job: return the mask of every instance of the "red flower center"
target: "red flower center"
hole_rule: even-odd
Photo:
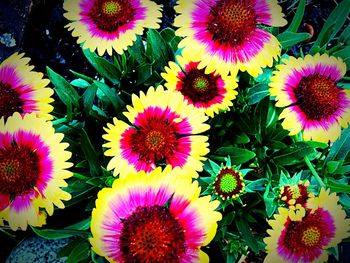
[[[216,3],[216,5],[211,8],[210,14],[208,19],[208,23],[207,30],[213,35],[213,40],[217,41],[221,44],[231,46],[238,46],[242,45],[245,41],[251,34],[256,28],[257,22],[257,17],[254,9],[255,1],[253,0],[221,0]]]
[[[299,204],[304,207],[306,207],[306,204],[308,199],[308,195],[307,186],[306,186],[302,184],[297,184],[299,185],[292,185],[284,186],[281,191],[281,199],[288,205],[292,205]],[[296,201],[291,201],[291,200],[295,200]]]
[[[295,262],[299,261],[304,262],[311,262],[320,256],[324,247],[328,245],[331,240],[335,235],[335,231],[334,220],[328,211],[319,208],[312,213],[309,209],[306,215],[301,221],[291,221],[289,217],[278,241],[278,252],[288,260]]]
[[[180,158],[176,153],[180,151],[186,153],[190,150],[187,140],[183,137],[189,132],[187,120],[183,119],[179,119],[179,115],[167,109],[161,109],[157,107],[149,107],[137,117],[134,124],[135,126],[128,129],[122,134],[121,145],[124,156],[129,156],[130,161],[135,160],[151,166],[155,165],[172,164],[173,166],[182,165],[182,162]],[[181,162],[175,163],[173,159],[176,157]],[[137,169],[145,170],[145,167],[138,167]]]
[[[22,145],[17,145],[14,141],[10,148],[6,148],[0,149],[0,193],[4,194],[8,194],[11,196],[13,196],[24,193],[32,189],[36,184],[39,177],[39,158],[35,151],[28,146]]]
[[[135,9],[128,0],[96,0],[88,15],[96,26],[100,30],[111,33],[116,31],[122,26],[129,23],[131,21],[133,21],[135,14]]]
[[[181,255],[185,253],[186,249],[185,242],[185,236],[184,231],[181,225],[173,216],[170,212],[169,209],[163,206],[156,205],[148,207],[139,207],[128,217],[122,220],[122,228],[120,240],[120,248],[122,252],[122,256],[125,262],[178,262]]]
[[[180,72],[179,77],[180,81],[177,84],[177,88],[191,103],[195,104],[201,102],[205,103],[210,101],[219,95],[219,90],[217,86],[217,80],[220,78],[219,75],[209,74],[205,74],[205,69],[197,69],[198,63],[191,62],[186,68],[187,73]]]
[[[222,169],[221,169],[215,180],[213,184],[213,186],[215,193],[223,199],[232,198],[234,198],[238,196],[244,189],[243,179],[241,175],[238,171],[232,170],[231,168],[226,167]]]
[[[295,90],[295,96],[297,100],[297,104],[309,119],[319,121],[323,119],[330,117],[339,109],[340,95],[340,90],[337,86],[335,82],[329,79],[324,76],[318,74],[314,74],[306,77],[303,77],[300,82],[298,87]]]
[[[0,117],[4,116],[5,120],[9,117],[15,112],[23,113],[23,102],[20,98],[18,93],[8,84],[1,81],[0,82]]]

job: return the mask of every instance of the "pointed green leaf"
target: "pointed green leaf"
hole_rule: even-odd
[[[78,102],[80,97],[76,90],[73,88],[71,84],[60,75],[55,72],[47,66],[47,68],[46,66],[48,76],[51,82],[54,84],[55,88],[54,88],[58,96],[61,100],[66,106],[70,105],[74,105],[75,107],[79,107],[79,102]]]
[[[283,49],[288,49],[293,46],[308,39],[311,35],[308,33],[297,33],[286,31],[276,36],[280,43]]]
[[[215,152],[216,154],[225,156],[229,155],[234,166],[235,165],[236,165],[244,163],[254,158],[256,155],[255,153],[249,150],[241,148],[235,147],[220,147],[222,148],[218,148]]]
[[[295,34],[298,30],[303,18],[305,9],[305,0],[300,0],[298,5],[297,10],[293,18],[293,19],[290,24],[286,31],[295,32]]]
[[[344,0],[338,4],[331,13],[328,17],[321,30],[314,44],[311,49],[311,53],[315,52],[315,48],[318,46],[322,48],[326,46],[335,36],[343,26],[347,19],[350,13],[350,0]]]
[[[267,84],[263,83],[260,83],[248,89],[248,99],[249,97],[248,105],[252,105],[257,103],[267,96],[269,96],[269,87]]]

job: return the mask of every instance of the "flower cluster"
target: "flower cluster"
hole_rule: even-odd
[[[21,54],[15,53],[0,64],[0,225],[4,225],[7,221],[11,229],[15,230],[19,228],[25,230],[28,224],[32,226],[40,226],[46,223],[46,213],[52,216],[54,209],[53,204],[60,208],[64,208],[63,200],[69,200],[72,196],[60,188],[67,186],[66,179],[73,175],[67,169],[73,165],[66,161],[71,157],[71,153],[65,150],[69,144],[62,142],[64,135],[60,133],[56,133],[50,121],[53,117],[50,113],[54,109],[51,105],[53,90],[47,86],[49,80],[42,78],[44,74],[32,71],[33,66],[28,65],[30,59]]]
[[[65,0],[63,6],[68,29],[81,45],[84,54],[98,74],[93,78],[71,70],[76,79],[68,81],[50,69],[47,80],[29,64],[30,59],[16,52],[0,64],[0,226],[8,226],[13,230],[40,227],[46,224],[46,215],[53,215],[55,207],[66,208],[65,200],[71,205],[87,203],[88,219],[64,228],[63,236],[81,235],[61,252],[75,259],[83,244],[89,251],[81,261],[90,256],[94,262],[105,259],[112,262],[209,262],[211,251],[219,248],[225,261],[243,261],[246,253],[268,252],[264,262],[310,262],[327,260],[330,250],[349,237],[350,223],[344,208],[349,207],[348,187],[349,155],[350,91],[346,87],[348,59],[341,45],[329,50],[320,46],[311,48],[309,54],[287,54],[290,42],[300,43],[305,35],[296,32],[305,0],[300,2],[296,16],[287,30],[277,35],[277,31],[288,23],[277,0],[178,0],[174,8],[176,15],[172,28],[161,29],[164,6],[149,0]],[[51,79],[57,94],[48,85]],[[289,41],[282,41],[287,36],[293,36]]]

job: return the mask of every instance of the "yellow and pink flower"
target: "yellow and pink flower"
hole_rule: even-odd
[[[175,10],[180,14],[175,18],[174,25],[179,28],[176,32],[177,35],[185,38],[179,43],[179,47],[183,49],[182,54],[186,57],[190,57],[195,61],[200,61],[199,67],[202,68],[206,67],[206,73],[216,71],[226,76],[230,72],[234,77],[239,70],[246,71],[251,75],[255,77],[262,73],[262,68],[267,66],[271,67],[274,59],[276,60],[280,54],[281,48],[277,38],[265,30],[261,28],[261,25],[273,26],[277,27],[286,25],[287,21],[283,17],[282,8],[278,5],[277,0],[203,0],[197,1],[179,0]]]
[[[199,62],[194,62],[178,55],[177,60],[178,64],[169,61],[169,67],[165,67],[165,73],[160,74],[166,81],[165,86],[170,90],[177,91],[182,94],[185,100],[196,108],[203,111],[207,116],[214,117],[214,113],[218,114],[220,110],[228,110],[231,105],[232,107],[232,101],[238,93],[234,90],[237,88],[237,81],[235,76],[222,76],[216,73],[205,73],[205,69],[198,69]]]
[[[27,225],[40,226],[45,223],[45,214],[41,208],[45,208],[48,214],[52,216],[54,209],[54,205],[60,208],[64,208],[64,204],[61,200],[69,200],[71,195],[60,188],[68,186],[65,180],[73,175],[66,169],[72,166],[72,163],[66,162],[71,156],[71,153],[65,150],[69,145],[62,142],[63,134],[56,133],[51,123],[41,118],[36,117],[34,113],[22,115],[15,113],[4,123],[4,118],[0,118],[0,224],[4,224],[7,220],[11,229],[16,230],[19,228],[25,230]]]
[[[214,210],[219,206],[219,201],[210,201],[210,196],[199,197],[201,191],[197,181],[192,182],[191,178],[173,176],[168,168],[162,172],[160,167],[149,174],[142,172],[135,174],[130,174],[124,178],[119,178],[115,180],[111,188],[104,188],[98,194],[96,205],[92,213],[91,227],[92,237],[90,241],[93,250],[98,254],[104,257],[110,262],[209,262],[209,258],[200,248],[209,244],[216,234],[217,223],[222,217],[220,213]]]
[[[123,113],[127,118],[129,123],[113,118],[113,124],[108,123],[103,138],[108,141],[103,147],[110,148],[105,151],[105,156],[113,156],[107,166],[108,171],[114,169],[114,175],[119,175],[123,177],[130,173],[135,173],[141,171],[150,172],[158,166],[164,166],[169,165],[173,168],[180,167],[185,175],[193,177],[198,177],[197,171],[203,171],[203,161],[207,160],[204,156],[209,152],[207,141],[209,137],[199,134],[209,129],[209,125],[204,122],[209,118],[201,112],[185,102],[181,94],[168,90],[164,90],[162,86],[158,86],[157,89],[149,88],[146,95],[141,92],[139,97],[133,94],[132,99],[133,106],[127,105],[127,111]]]
[[[328,257],[326,249],[334,247],[345,238],[349,237],[350,224],[350,220],[346,218],[346,213],[338,203],[339,197],[334,193],[330,194],[328,189],[327,191],[322,188],[319,195],[308,199],[306,208],[295,209],[279,208],[277,213],[269,223],[272,229],[267,230],[269,237],[265,238],[267,254],[264,262],[326,262]]]
[[[82,43],[84,49],[88,48],[93,52],[97,49],[98,54],[101,56],[106,52],[111,56],[114,49],[119,55],[130,46],[131,46],[136,39],[137,35],[142,35],[145,28],[151,28],[155,29],[160,27],[161,9],[155,2],[147,0],[66,0],[64,3],[64,8],[67,12],[63,15],[71,22],[66,26],[68,30],[72,30],[72,35],[78,38],[77,42]]]
[[[22,114],[35,112],[37,116],[51,121],[53,117],[50,113],[54,108],[49,104],[55,100],[51,97],[54,93],[53,89],[47,87],[50,81],[43,78],[43,74],[32,70],[34,67],[29,65],[30,59],[24,56],[24,54],[14,53],[0,64],[0,117],[8,118],[15,112]]]
[[[283,60],[284,64],[278,65],[277,70],[271,78],[270,88],[269,90],[271,95],[276,97],[276,107],[285,107],[279,117],[280,119],[284,119],[282,123],[283,128],[290,131],[290,135],[295,135],[302,131],[303,140],[314,140],[322,142],[334,141],[340,136],[342,127],[346,128],[350,120],[350,90],[341,88],[337,84],[346,73],[346,65],[341,58],[332,57],[332,56],[316,54],[315,56],[308,55],[303,58],[296,58],[292,57]]]

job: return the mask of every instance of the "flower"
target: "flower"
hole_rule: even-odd
[[[262,73],[261,67],[272,66],[273,60],[279,57],[281,49],[278,40],[271,34],[261,28],[261,24],[272,26],[284,26],[287,22],[283,17],[282,10],[276,0],[264,0],[260,1],[252,0],[207,0],[195,1],[179,0],[175,9],[180,15],[175,18],[174,25],[179,28],[176,32],[177,35],[185,38],[179,43],[179,47],[183,49],[182,54],[186,57],[190,57],[195,61],[200,61],[199,67],[202,68],[206,67],[206,72],[212,72],[216,70],[223,75],[227,75],[229,70],[234,77],[239,70],[246,71],[251,75],[255,77]]]
[[[291,209],[296,209],[302,207],[306,207],[307,202],[310,197],[313,197],[313,194],[308,192],[308,187],[310,183],[308,180],[304,182],[301,181],[300,180],[298,184],[293,184],[282,186],[280,188],[280,192],[279,196],[282,201]]]
[[[234,198],[232,199],[239,197],[240,194],[244,192],[245,187],[245,183],[243,181],[242,173],[230,167],[222,167],[216,177],[213,183],[213,187],[214,193],[222,199],[225,200],[225,199]]]
[[[323,262],[327,261],[328,255],[326,249],[337,245],[343,239],[349,237],[350,223],[350,219],[345,219],[346,214],[340,205],[337,204],[339,199],[335,193],[330,194],[328,189],[327,191],[322,188],[318,197],[309,198],[306,209],[290,210],[280,207],[278,210],[279,214],[275,215],[273,220],[269,220],[269,224],[273,228],[268,230],[269,236],[263,240],[267,245],[266,249],[268,254],[265,259],[265,262],[313,262],[317,260],[317,262]]]
[[[189,104],[193,104],[197,108],[203,110],[208,116],[212,117],[220,111],[218,110],[224,110],[233,105],[231,101],[235,98],[238,93],[234,90],[237,86],[236,78],[231,76],[222,76],[219,74],[210,73],[206,74],[204,69],[198,69],[199,62],[194,62],[186,59],[178,55],[177,60],[179,65],[173,62],[169,62],[169,67],[165,67],[166,73],[162,73],[161,75],[166,81],[165,85],[168,89],[180,92]]]
[[[303,140],[313,140],[323,142],[334,141],[341,135],[341,127],[347,127],[350,120],[350,90],[340,88],[336,83],[346,74],[346,66],[342,59],[333,57],[326,54],[317,54],[313,56],[308,55],[303,58],[298,58],[290,57],[289,60],[283,60],[284,64],[277,66],[278,71],[275,71],[270,83],[270,92],[271,96],[276,96],[276,107],[286,107],[278,117],[285,120],[282,123],[283,128],[290,131],[290,135],[295,135],[302,131]]]
[[[46,87],[50,81],[47,79],[43,79],[43,74],[38,72],[32,71],[33,67],[28,65],[31,60],[23,55],[25,54],[14,53],[0,64],[0,118],[4,116],[5,120],[15,112],[19,112],[20,114],[24,114],[34,112],[40,117],[49,120],[53,119],[53,116],[49,113],[54,109],[49,103],[54,101],[51,97],[54,93],[52,89],[48,87]]]
[[[65,26],[71,31],[74,37],[78,37],[77,43],[83,43],[83,48],[89,48],[93,53],[96,49],[101,57],[106,51],[111,56],[113,48],[118,54],[122,54],[124,50],[131,46],[136,39],[138,35],[142,35],[145,28],[151,28],[155,29],[160,27],[160,19],[162,15],[160,6],[153,2],[148,0],[66,0],[64,3],[64,8],[67,12],[63,15],[72,22]]]
[[[197,134],[209,129],[209,125],[204,123],[207,119],[207,117],[190,105],[183,101],[183,97],[178,93],[168,90],[164,91],[161,85],[155,90],[152,86],[145,95],[142,91],[139,98],[134,93],[132,96],[133,107],[127,106],[128,111],[124,113],[131,125],[114,117],[113,124],[108,123],[103,138],[108,141],[103,146],[109,148],[104,155],[113,157],[109,162],[107,166],[108,171],[114,169],[114,175],[126,176],[129,173],[134,173],[141,171],[150,172],[160,165],[170,165],[174,168],[179,167],[183,170],[183,174],[194,177],[198,176],[197,171],[202,171],[204,157],[209,151],[207,141],[209,137]]]
[[[36,117],[34,113],[22,115],[15,113],[4,123],[4,118],[0,118],[0,222],[7,221],[12,230],[20,229],[25,230],[28,224],[34,226],[39,226],[45,223],[43,214],[39,208],[45,208],[49,215],[53,214],[54,205],[60,208],[64,208],[63,200],[69,200],[71,195],[60,188],[68,186],[64,179],[68,179],[73,174],[65,169],[73,165],[65,161],[71,157],[71,153],[65,150],[69,144],[61,142],[64,136],[60,133],[56,133],[51,123],[41,118]]]
[[[216,234],[217,223],[222,217],[220,213],[214,210],[219,206],[219,201],[210,201],[210,195],[199,197],[200,189],[197,181],[191,182],[191,178],[173,176],[169,167],[162,172],[160,167],[149,174],[142,172],[135,174],[130,174],[124,178],[119,178],[115,180],[111,188],[104,188],[98,194],[96,205],[92,212],[91,228],[92,236],[90,242],[94,251],[98,254],[105,257],[111,262],[209,262],[208,256],[199,248],[208,244]]]

